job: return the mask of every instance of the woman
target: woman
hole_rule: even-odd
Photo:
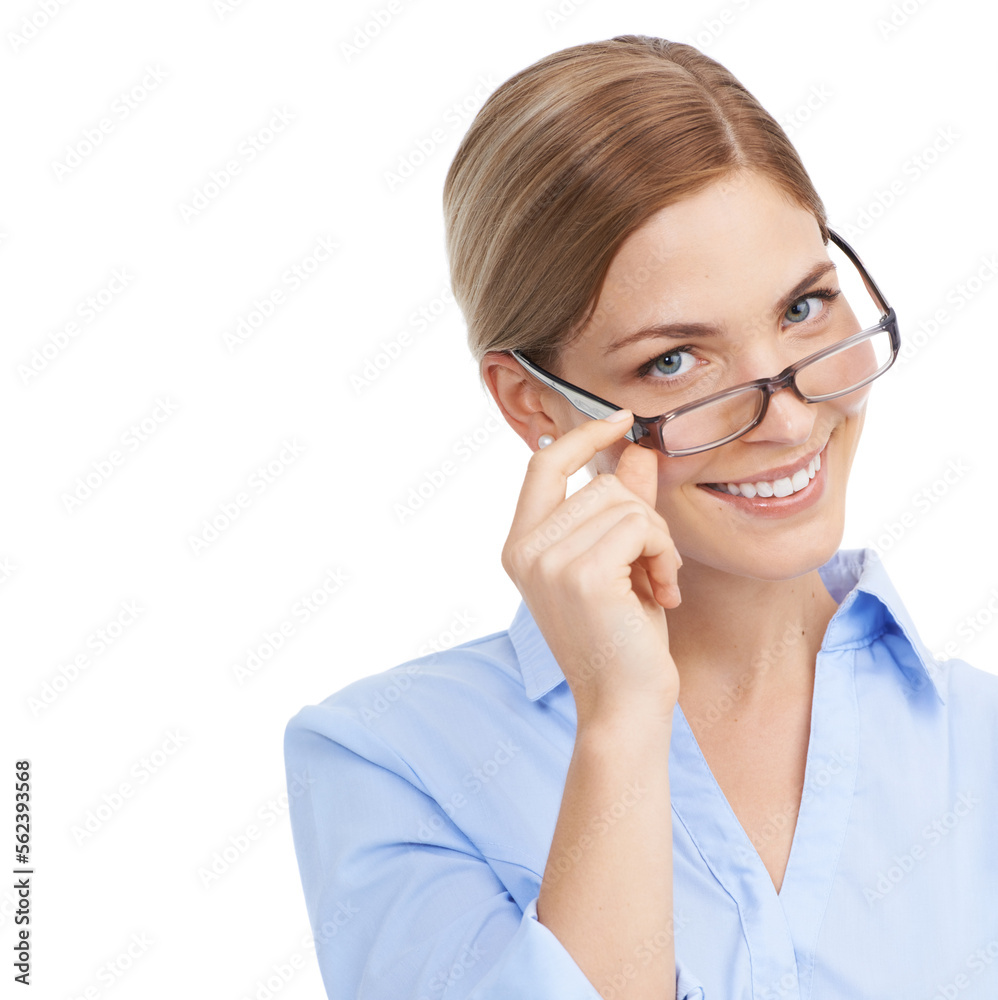
[[[330,998],[693,998],[998,996],[996,733],[998,680],[957,660],[938,668],[872,551],[840,551],[847,480],[874,380],[889,370],[900,345],[894,312],[852,251],[828,228],[822,203],[784,132],[727,71],[694,49],[641,35],[557,51],[505,82],[482,108],[453,161],[444,193],[453,286],[484,381],[509,424],[533,450],[501,562],[524,598],[510,628],[354,683],[290,721],[286,742],[287,771],[309,790],[291,801],[294,839],[324,982]],[[593,479],[566,499],[566,479],[586,466]]]

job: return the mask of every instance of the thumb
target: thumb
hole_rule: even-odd
[[[658,457],[655,450],[629,442],[622,453],[614,472],[618,479],[636,495],[647,503],[654,511],[656,507],[658,484]]]

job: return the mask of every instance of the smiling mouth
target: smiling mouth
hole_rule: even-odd
[[[751,499],[756,497],[767,498],[774,497],[779,498],[791,496],[807,487],[821,467],[820,453],[805,465],[788,476],[772,480],[751,481],[739,483],[705,483],[701,485],[708,489],[735,496],[741,496]]]

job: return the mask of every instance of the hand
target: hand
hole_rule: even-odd
[[[679,690],[679,677],[669,651],[665,610],[680,604],[677,574],[682,562],[663,518],[655,509],[657,490],[657,453],[628,442],[613,474],[600,474],[566,500],[566,481],[601,451],[622,438],[634,420],[627,410],[622,420],[587,420],[531,456],[502,558],[503,567],[516,585],[563,672],[575,699],[580,727],[608,714],[631,713],[637,706],[670,722]]]

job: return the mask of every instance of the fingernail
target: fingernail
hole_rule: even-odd
[[[623,421],[632,417],[632,415],[630,411],[626,409],[622,409],[616,411],[603,419],[607,422],[616,422]]]

